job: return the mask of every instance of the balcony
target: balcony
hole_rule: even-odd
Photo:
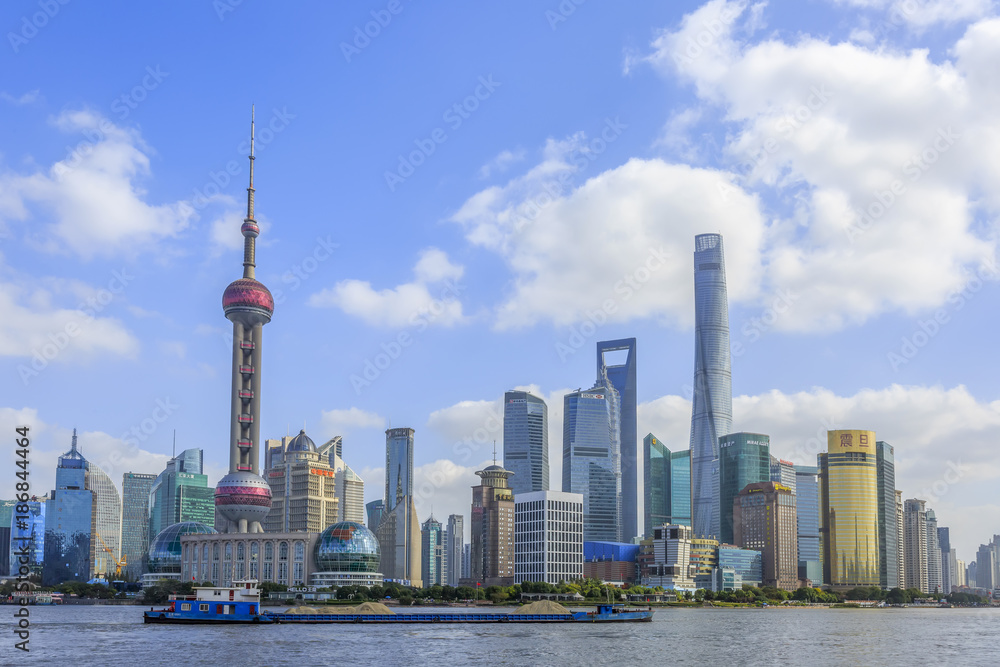
[[[254,397],[253,391],[249,390],[238,390],[238,397],[244,400],[250,400]]]
[[[247,365],[245,366],[240,366],[239,369],[240,373],[247,375],[252,375],[254,372],[254,367]]]
[[[244,449],[252,447],[252,441],[247,439],[241,439],[243,440],[238,440],[237,444],[239,448],[244,448]]]
[[[252,341],[239,341],[239,347],[244,350],[251,350],[255,349],[255,343]]]
[[[238,422],[242,424],[250,424],[254,421],[252,415],[248,414],[242,414],[238,416]]]

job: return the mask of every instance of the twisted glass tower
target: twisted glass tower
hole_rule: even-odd
[[[693,532],[698,537],[718,536],[720,532],[719,469],[719,437],[730,433],[732,426],[732,396],[729,321],[722,235],[704,234],[695,237],[694,269],[696,331],[691,433],[690,437],[692,514]]]

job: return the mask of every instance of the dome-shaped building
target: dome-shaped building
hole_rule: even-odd
[[[349,521],[343,521],[330,526],[321,533],[315,545],[313,556],[315,567],[311,583],[316,586],[337,587],[348,585],[374,586],[383,584],[383,575],[378,572],[380,560],[380,550],[379,543],[374,533],[360,523]]]
[[[148,554],[148,573],[143,575],[143,587],[161,579],[179,579],[181,574],[182,548],[180,538],[185,535],[196,534],[217,534],[215,529],[201,522],[190,521],[173,524],[163,529],[150,543]]]
[[[317,448],[313,440],[306,434],[304,429],[289,441],[285,449],[285,453],[298,452],[316,452]]]

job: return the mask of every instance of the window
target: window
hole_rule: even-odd
[[[231,561],[233,554],[232,544],[231,542],[227,542],[225,546],[225,561]]]
[[[199,604],[199,611],[204,612],[208,612],[209,608],[209,604],[205,603],[201,603],[203,604]]]
[[[241,561],[245,560],[245,544],[241,542],[237,546],[237,561]]]
[[[181,606],[181,611],[190,611],[191,609],[191,604],[189,603],[182,603]]]
[[[202,559],[203,563],[208,561],[209,548],[207,543],[203,545],[202,552]]]
[[[220,546],[217,542],[213,546],[213,560],[217,562],[220,558]]]
[[[300,562],[304,560],[304,552],[305,548],[304,543],[300,542],[296,542],[294,546],[294,552],[295,556],[294,560]]]
[[[273,542],[266,542],[264,552],[265,556],[265,560],[269,561],[273,560]]]
[[[284,561],[288,561],[288,543],[283,541],[279,546],[279,560]]]

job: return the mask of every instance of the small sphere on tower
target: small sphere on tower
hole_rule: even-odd
[[[272,498],[270,487],[264,479],[254,473],[242,471],[228,474],[221,479],[216,488],[215,495],[215,504],[220,513],[227,519],[235,523],[245,519],[249,525],[255,522],[263,522],[270,510]]]
[[[255,221],[246,219],[241,227],[241,231],[244,237],[255,238],[259,237],[259,227]]]

